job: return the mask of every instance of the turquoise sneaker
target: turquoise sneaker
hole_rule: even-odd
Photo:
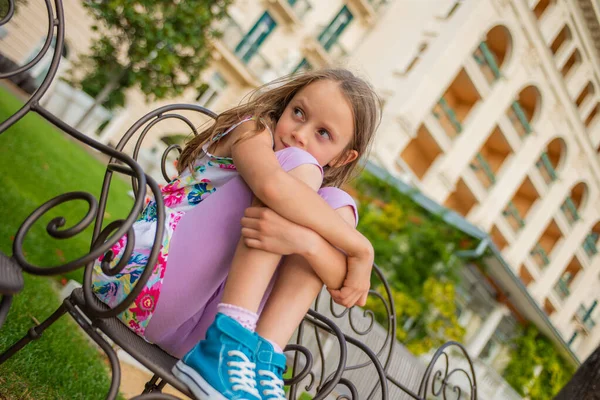
[[[175,365],[172,370],[173,374],[184,383],[197,398],[201,400],[262,400],[256,387],[255,360],[255,353],[258,346],[258,336],[240,325],[237,321],[223,314],[217,314],[215,320],[207,330],[206,339],[201,341],[179,361]]]
[[[286,400],[284,389],[283,375],[286,367],[286,357],[281,353],[275,352],[272,345],[265,339],[257,335],[259,342],[259,347],[256,356],[256,365],[258,390],[262,400]]]

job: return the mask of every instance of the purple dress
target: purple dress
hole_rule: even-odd
[[[190,176],[183,174],[163,189],[167,216],[163,245],[151,277],[142,292],[130,307],[118,317],[131,329],[150,342],[155,343],[174,356],[181,357],[203,338],[216,313],[216,307],[221,299],[225,282],[241,233],[241,222],[245,209],[252,204],[253,194],[236,170],[230,158],[216,157],[207,152],[195,165],[194,170],[199,174],[195,184]],[[156,220],[151,201],[134,225],[136,241],[135,249],[123,272],[113,277],[106,276],[97,268],[94,275],[93,288],[97,297],[108,305],[117,304],[130,292],[143,270],[156,227]],[[300,149],[290,147],[275,153],[280,164],[285,171],[289,171],[301,165],[310,164],[320,167],[314,157]],[[334,208],[352,206],[357,220],[355,203],[349,195],[339,188],[321,188],[318,193]],[[113,250],[117,255],[111,264],[118,262],[126,244],[123,237]],[[259,314],[271,290],[270,285],[259,310]],[[201,194],[197,189],[200,185]]]

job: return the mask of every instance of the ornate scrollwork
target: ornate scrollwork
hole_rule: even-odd
[[[37,64],[47,53],[52,44],[55,28],[56,30],[56,39],[51,63],[47,74],[41,84],[28,101],[19,110],[6,120],[0,123],[0,134],[4,132],[31,110],[37,110],[40,98],[45,94],[56,74],[59,64],[64,45],[64,40],[65,20],[62,2],[59,0],[54,1],[56,13],[55,19],[53,9],[49,0],[44,0],[46,6],[48,17],[48,32],[43,46],[38,54],[28,63],[10,72],[0,73],[0,79],[6,79],[27,71]],[[0,22],[0,26],[8,23],[14,14],[14,0],[9,0],[9,9],[7,14]]]
[[[476,377],[473,365],[465,349],[460,343],[451,341],[441,346],[435,353],[431,360],[423,377],[419,389],[419,395],[426,397],[428,388],[431,388],[430,393],[435,396],[443,396],[444,400],[448,398],[449,394],[448,390],[454,391],[455,400],[461,400],[464,389],[469,389],[469,399],[473,400],[477,400],[476,381]],[[457,349],[457,358],[467,362],[469,371],[459,367],[451,369],[451,362],[450,355],[446,352],[452,349]],[[451,378],[455,375],[463,375],[463,382],[456,381],[452,385]],[[436,365],[440,359],[443,360],[443,365],[436,370]],[[465,383],[467,387],[464,387]]]
[[[0,26],[4,25],[5,24],[11,19],[14,14],[15,8],[15,0],[8,0],[8,9],[6,15],[1,18],[0,22]]]

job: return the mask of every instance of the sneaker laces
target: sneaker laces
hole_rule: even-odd
[[[269,378],[269,380],[261,380],[259,385],[270,387],[270,389],[263,390],[263,395],[268,396],[276,396],[271,398],[274,400],[286,400],[285,393],[283,388],[284,382],[277,375],[270,371],[266,370],[261,370],[257,373],[261,376],[265,376]]]
[[[226,366],[230,367],[227,372],[230,376],[229,381],[233,384],[232,389],[234,391],[242,391],[253,395],[260,398],[259,392],[256,386],[255,374],[256,364],[250,361],[246,355],[242,352],[237,350],[232,350],[228,352],[228,357],[238,357],[243,361],[228,361]]]

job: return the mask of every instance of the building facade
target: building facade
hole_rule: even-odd
[[[378,22],[377,27],[352,54],[385,98],[384,116],[372,154],[373,162],[419,189],[430,198],[461,215],[489,234],[507,262],[577,356],[584,360],[600,342],[600,330],[595,323],[600,317],[600,259],[597,248],[600,231],[600,209],[598,205],[600,170],[598,154],[600,139],[598,91],[600,66],[595,41],[598,36],[597,2],[562,0],[466,0],[446,2],[447,7],[440,7],[441,2],[394,2]],[[377,48],[376,43],[386,43],[386,51]],[[403,40],[385,40],[386,36]],[[497,325],[503,321],[498,313]]]

